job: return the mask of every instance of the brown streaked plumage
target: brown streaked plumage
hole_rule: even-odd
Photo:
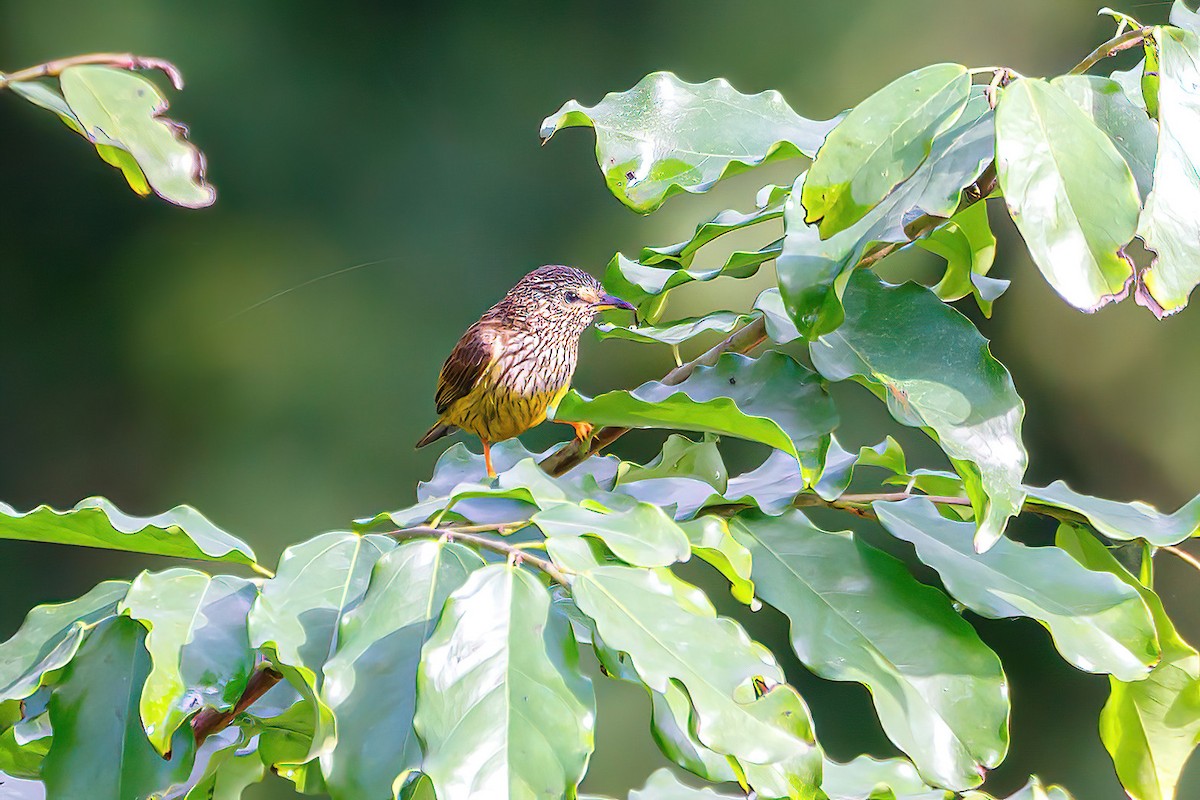
[[[460,428],[481,438],[488,474],[495,477],[490,455],[490,444],[514,437],[543,421],[549,410],[565,395],[575,369],[579,338],[598,312],[610,308],[634,309],[631,304],[605,293],[599,281],[580,269],[548,264],[530,272],[463,334],[441,369],[435,399],[439,420],[416,444],[420,448]],[[582,439],[591,431],[587,423],[570,423]]]

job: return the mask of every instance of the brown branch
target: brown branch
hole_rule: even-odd
[[[1159,549],[1168,552],[1187,563],[1200,572],[1200,560],[1196,557],[1179,547],[1169,545],[1160,547]]]
[[[1143,26],[1114,37],[1097,48],[1067,73],[1073,75],[1082,74],[1102,60],[1139,44],[1152,35],[1153,31],[1153,26]]]
[[[409,528],[386,532],[383,534],[400,540],[418,538],[445,538],[449,541],[460,541],[505,555],[519,562],[527,563],[543,572],[556,582],[565,587],[570,587],[570,577],[548,560],[530,554],[522,548],[491,538],[467,532],[461,528],[447,527],[414,526]],[[494,529],[510,527],[520,527],[524,522],[498,524]]]
[[[84,65],[105,65],[124,70],[149,69],[160,70],[168,77],[176,90],[182,90],[184,85],[181,71],[170,62],[159,58],[138,56],[131,53],[94,53],[53,60],[9,73],[0,73],[0,89],[7,88],[9,84],[17,82],[57,76],[70,67]]]
[[[227,711],[221,711],[207,707],[194,717],[191,723],[196,744],[200,745],[206,738],[228,727],[236,717],[264,695],[283,678],[282,674],[269,667],[262,667],[251,676],[244,691],[233,708]]]

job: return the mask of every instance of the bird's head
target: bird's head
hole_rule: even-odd
[[[549,327],[580,335],[600,311],[612,309],[634,310],[634,306],[619,298],[606,293],[598,280],[582,270],[572,267],[556,265],[547,265],[535,269],[522,278],[508,293],[502,302],[510,318],[536,328]]]

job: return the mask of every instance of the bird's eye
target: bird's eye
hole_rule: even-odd
[[[580,299],[577,293],[569,290],[564,293],[564,298],[566,302],[571,303],[575,303]]]

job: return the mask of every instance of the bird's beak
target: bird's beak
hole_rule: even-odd
[[[611,309],[620,309],[630,311],[636,311],[635,306],[613,295],[606,294],[601,296],[599,300],[593,304],[593,308],[597,311],[601,311]]]

